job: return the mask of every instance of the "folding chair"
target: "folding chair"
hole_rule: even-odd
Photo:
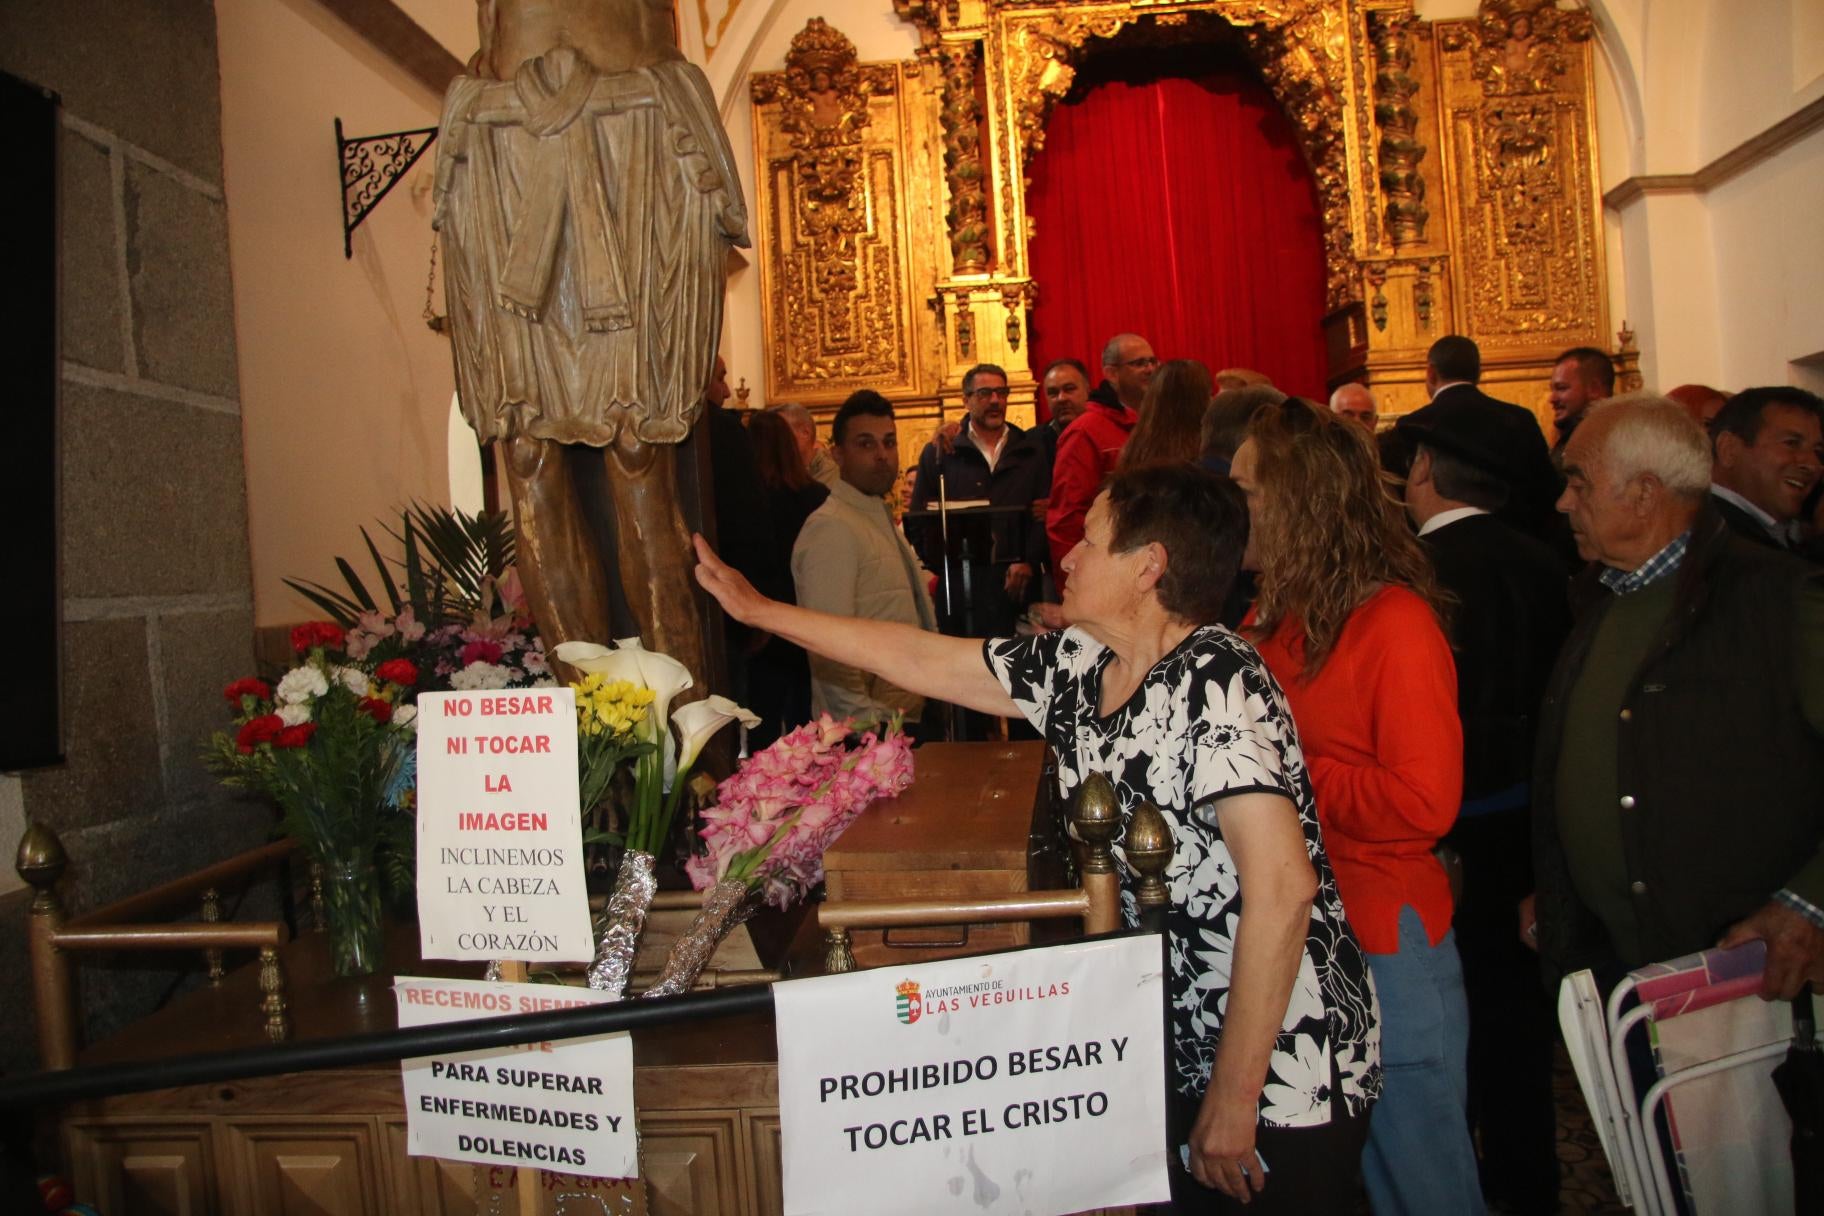
[[[1560,1022],[1623,1202],[1647,1216],[1674,1216],[1679,1210],[1674,1188],[1684,1196],[1685,1209],[1699,1216],[1746,1211],[1792,1211],[1792,1173],[1786,1150],[1791,1124],[1768,1075],[1791,1043],[1790,1008],[1757,999],[1766,947],[1757,941],[1731,950],[1711,950],[1632,971],[1603,1000],[1589,971],[1566,978],[1560,994]],[[1637,1076],[1638,1045],[1650,1048],[1652,1076]],[[1669,1159],[1655,1120],[1663,1108],[1673,1150]]]

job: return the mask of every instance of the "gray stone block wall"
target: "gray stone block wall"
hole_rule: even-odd
[[[151,886],[260,842],[272,826],[271,810],[223,791],[199,762],[204,735],[227,720],[221,686],[252,669],[252,606],[232,293],[221,169],[220,93],[214,7],[205,0],[7,0],[0,4],[0,69],[60,93],[64,114],[59,158],[63,373],[60,413],[65,765],[23,776],[24,813],[56,829],[74,863],[63,887],[67,904],[78,910]],[[95,1038],[147,1012],[179,978],[173,959],[146,955],[147,970],[109,964],[81,970],[86,1032]],[[29,988],[17,982],[0,988],[0,1067],[14,1073],[37,1067]],[[26,893],[0,899],[0,966],[22,978]]]

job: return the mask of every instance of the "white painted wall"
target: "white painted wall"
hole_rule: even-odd
[[[1815,286],[1824,267],[1824,225],[1816,217],[1824,179],[1824,131],[1816,130],[1711,190],[1650,193],[1609,211],[1613,315],[1634,325],[1641,349],[1643,378],[1655,388],[1700,381],[1729,391],[1764,383],[1807,382],[1815,373],[1798,362],[1824,357],[1824,305]],[[1815,0],[1591,0],[1598,31],[1598,127],[1603,188],[1607,191],[1635,176],[1693,174],[1824,96],[1824,5]]]
[[[339,554],[368,566],[357,529],[391,517],[410,499],[448,502],[446,419],[454,381],[447,339],[430,331],[421,319],[431,248],[429,184],[435,147],[385,199],[355,234],[353,260],[344,259],[334,119],[339,116],[349,137],[436,126],[441,99],[399,70],[312,0],[217,0],[225,184],[239,351],[256,625],[297,621],[315,612],[281,583],[287,575],[340,585],[332,559]]]

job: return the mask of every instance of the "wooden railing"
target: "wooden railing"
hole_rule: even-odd
[[[280,922],[222,923],[221,892],[247,883],[262,872],[286,864],[296,847],[288,840],[256,848],[173,881],[71,918],[67,916],[55,887],[68,867],[68,856],[53,830],[34,822],[20,841],[15,869],[34,892],[28,920],[28,937],[40,1058],[45,1069],[72,1068],[80,1045],[75,955],[80,952],[123,951],[201,951],[212,983],[221,982],[224,949],[255,949],[259,951],[261,1005],[267,1036],[277,1042],[287,1037],[290,1029],[277,950],[290,934]],[[152,917],[169,916],[188,907],[199,910],[199,922],[149,921]]]
[[[824,970],[830,973],[853,971],[856,966],[849,937],[851,930],[900,928],[1000,922],[1080,919],[1086,935],[1112,932],[1120,927],[1119,882],[1112,846],[1123,830],[1119,805],[1113,786],[1099,773],[1087,777],[1074,799],[1067,818],[1072,838],[1081,846],[1079,888],[973,899],[953,898],[898,901],[830,901],[819,905],[818,923],[826,932]],[[1162,878],[1172,852],[1171,829],[1157,808],[1142,802],[1128,823],[1123,848],[1128,865],[1141,876],[1137,897],[1142,915],[1166,905],[1168,893]]]

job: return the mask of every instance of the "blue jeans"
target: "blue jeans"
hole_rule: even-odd
[[[1375,1216],[1481,1216],[1485,1211],[1467,1119],[1468,1012],[1460,961],[1452,932],[1432,947],[1419,914],[1409,906],[1400,911],[1398,954],[1366,953],[1382,1011],[1383,1094],[1371,1113],[1368,1143],[1362,1158],[1364,1180]]]

